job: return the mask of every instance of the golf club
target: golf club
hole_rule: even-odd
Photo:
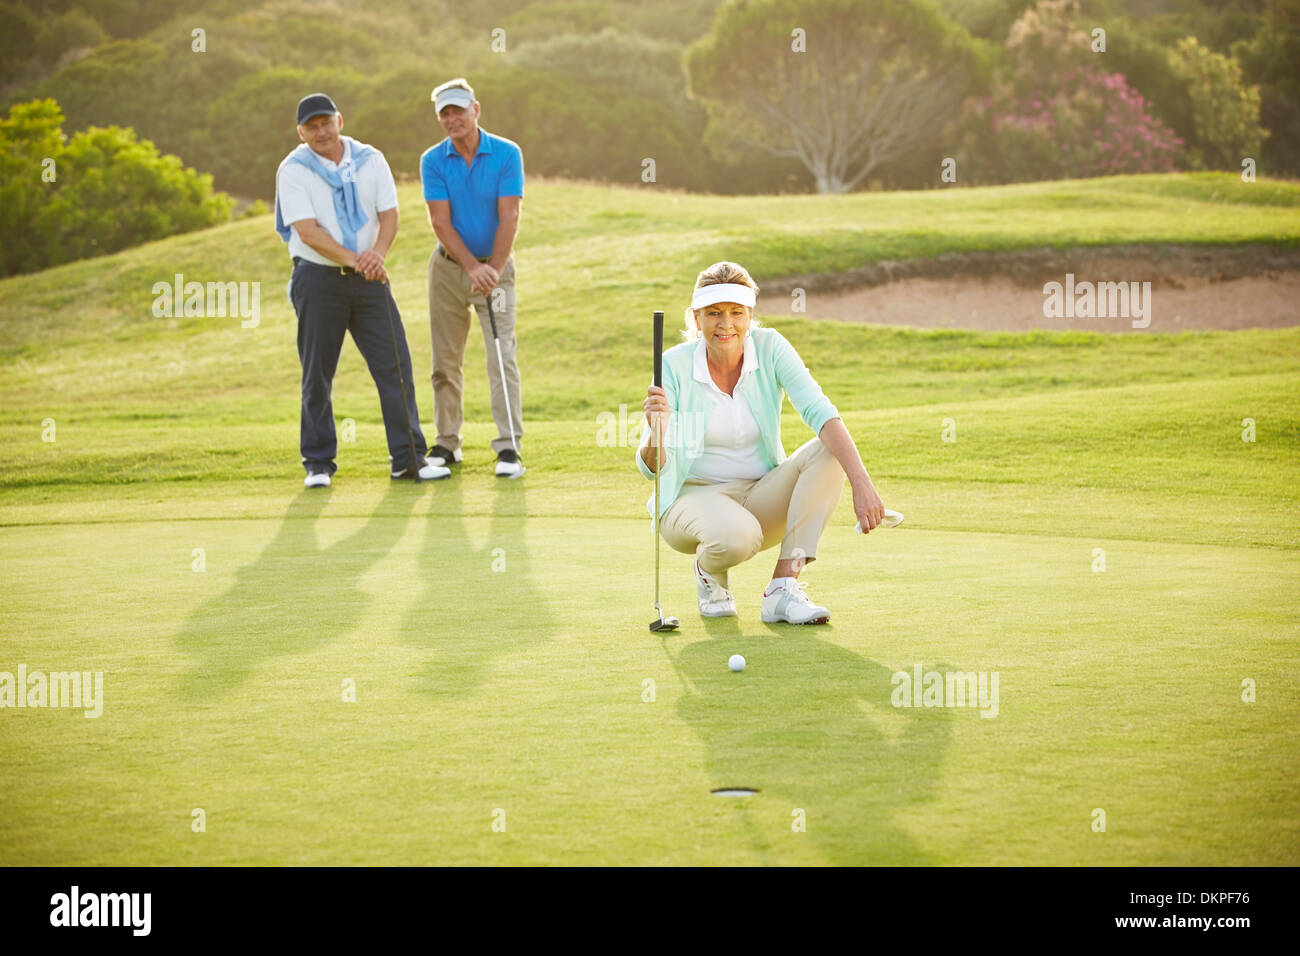
[[[495,321],[494,311],[492,305],[491,292],[485,297],[498,360],[499,372],[507,414],[512,449],[518,458],[518,449],[515,441],[513,421],[500,343]],[[522,469],[519,474],[511,477],[518,477],[523,474]]]
[[[411,460],[408,470],[417,482],[421,480],[419,473],[424,454],[416,449],[410,424],[410,409],[407,402],[407,392],[402,371],[402,362],[396,339],[395,325],[392,310],[394,301],[390,283],[385,280],[385,306],[390,332],[390,340],[393,348],[397,374],[403,403],[403,420],[408,437],[408,446],[411,453]]]
[[[655,597],[654,606],[658,618],[649,624],[649,631],[656,632],[675,630],[679,627],[679,619],[675,617],[664,617],[660,605],[660,546],[658,529],[660,505],[660,473],[663,463],[661,418],[656,414],[655,423],[656,468],[654,473],[653,534],[655,542]],[[662,354],[664,313],[656,310],[653,314],[653,383],[657,388],[662,386]]]

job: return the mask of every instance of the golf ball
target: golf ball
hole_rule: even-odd
[[[728,665],[731,671],[736,672],[742,671],[746,665],[746,661],[744,657],[738,654],[734,654],[729,658]]]

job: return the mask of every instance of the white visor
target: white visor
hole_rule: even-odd
[[[474,96],[467,91],[459,88],[448,88],[437,95],[435,102],[435,111],[440,114],[444,107],[451,105],[470,109],[475,101]]]
[[[753,308],[756,303],[756,295],[754,289],[746,285],[730,283],[721,283],[704,286],[695,290],[690,308],[697,309],[721,302],[733,302]]]

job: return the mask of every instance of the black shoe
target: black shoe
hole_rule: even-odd
[[[442,467],[449,467],[454,464],[459,464],[462,460],[462,451],[458,448],[455,453],[440,445],[434,445],[427,453],[427,460],[434,465]]]
[[[495,473],[497,477],[517,478],[523,475],[526,470],[522,463],[518,454],[512,449],[504,449],[498,453]]]

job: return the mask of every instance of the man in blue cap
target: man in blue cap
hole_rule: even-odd
[[[379,392],[393,478],[435,479],[449,476],[450,470],[427,463],[414,390],[409,350],[384,263],[398,229],[398,202],[392,173],[381,151],[342,134],[343,119],[331,98],[320,92],[303,98],[297,108],[297,131],[302,142],[280,163],[276,180],[276,227],[294,263],[289,295],[298,319],[297,340],[302,372],[300,447],[308,487],[328,487],[336,467],[337,441],[331,399],[332,384],[346,333],[350,332],[367,364]]]
[[[446,138],[426,151],[421,157],[421,178],[430,222],[439,240],[429,262],[429,295],[437,440],[427,457],[436,465],[449,465],[462,460],[460,428],[463,422],[463,361],[470,323],[470,306],[477,311],[485,343],[492,414],[499,434],[490,444],[497,457],[495,475],[515,479],[525,472],[519,453],[523,433],[519,370],[516,359],[515,318],[515,271],[512,251],[519,224],[524,182],[522,152],[516,143],[478,128],[480,105],[466,79],[458,78],[438,86],[431,95]]]

